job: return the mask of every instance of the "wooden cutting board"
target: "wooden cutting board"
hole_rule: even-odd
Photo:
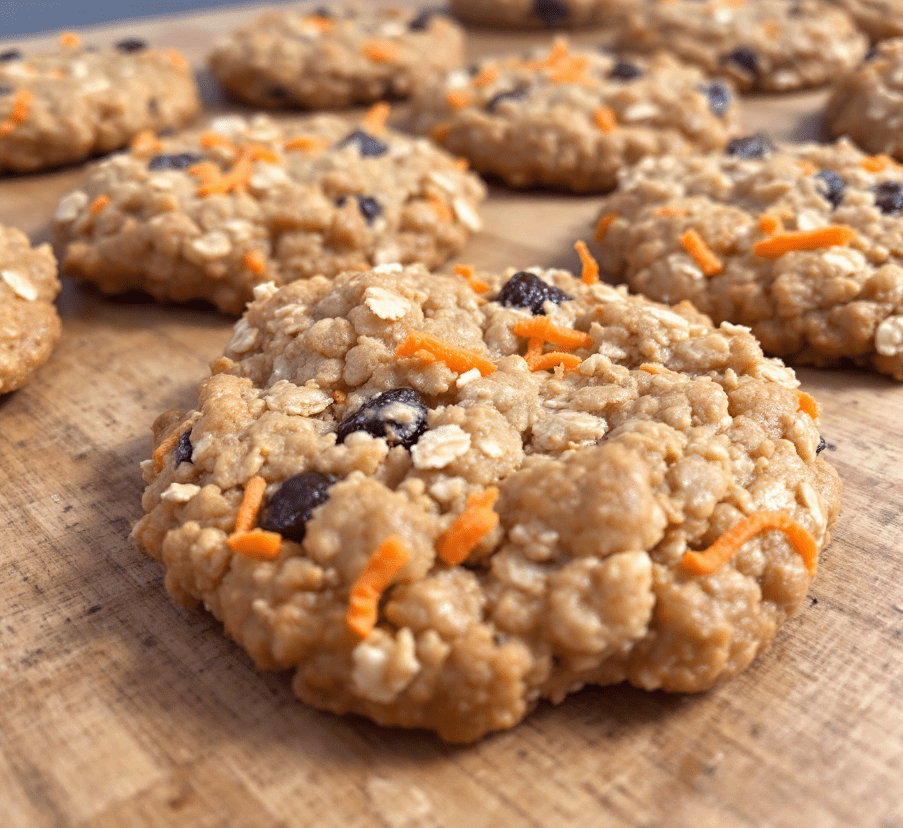
[[[903,386],[886,378],[852,370],[799,370],[804,388],[822,401],[827,454],[845,481],[845,501],[837,531],[802,611],[748,671],[719,689],[692,698],[620,687],[583,690],[557,707],[544,704],[520,726],[467,747],[446,746],[431,734],[378,727],[362,719],[322,714],[294,700],[287,675],[259,672],[208,615],[179,608],[163,591],[160,566],[132,548],[126,537],[140,510],[139,461],[150,455],[150,422],[165,408],[192,406],[197,385],[230,337],[233,320],[210,311],[105,297],[67,279],[59,303],[64,329],[62,345],[28,387],[0,399],[0,817],[2,826],[121,828],[140,826],[471,828],[575,826],[749,826],[902,828],[903,817],[903,555],[901,433]],[[486,228],[457,259],[484,267],[578,265],[572,241],[588,235],[599,198],[494,190],[485,210]],[[248,16],[248,9],[225,12],[137,23],[81,33],[99,46],[131,34],[183,50],[200,70],[209,108],[243,110],[218,96],[202,64],[214,38]],[[73,168],[46,174],[0,179],[0,219],[43,241],[56,199],[77,184],[83,171]],[[822,93],[749,101],[749,126],[796,139],[816,133]],[[473,33],[472,56],[523,48],[545,36],[483,32]],[[15,44],[34,49],[50,40]]]

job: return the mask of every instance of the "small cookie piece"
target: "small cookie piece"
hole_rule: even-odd
[[[860,29],[865,32],[873,43],[894,37],[903,36],[903,0],[833,0],[838,6],[846,11]]]
[[[732,143],[727,153],[681,158],[649,159],[622,173],[617,191],[603,200],[598,233],[601,268],[654,300],[672,302],[687,300],[715,319],[750,326],[766,352],[825,367],[849,359],[903,381],[903,170],[885,157],[866,156],[845,140],[831,146],[808,144],[778,148],[760,135]]]
[[[270,281],[280,284],[320,274],[331,276],[345,269],[363,269],[379,263],[423,261],[435,267],[459,250],[481,223],[476,209],[486,193],[481,179],[431,142],[387,130],[383,123],[388,107],[378,104],[359,127],[332,114],[277,123],[262,114],[249,121],[236,116],[217,119],[208,131],[148,142],[94,166],[82,188],[62,198],[53,223],[64,271],[97,284],[106,294],[138,289],[167,300],[207,299],[225,313],[240,313],[256,285]]]
[[[192,70],[186,59],[173,49],[159,51],[136,39],[123,40],[111,48],[95,49],[84,46],[75,34],[63,34],[58,52],[25,54],[13,48],[0,54],[0,172],[26,172],[78,161],[121,148],[142,131],[156,131],[189,123],[200,110],[200,97]]]
[[[866,53],[868,41],[843,10],[817,0],[702,0],[649,0],[627,17],[613,38],[619,48],[641,51],[668,50],[687,62],[697,65],[710,74],[730,78],[741,91],[764,91],[783,92],[824,85],[832,81],[838,74],[856,65]]]
[[[642,688],[698,692],[743,670],[801,604],[838,512],[840,485],[835,471],[819,456],[818,407],[779,360],[766,359],[748,330],[727,324],[718,329],[687,303],[672,309],[557,269],[478,275],[488,290],[478,296],[464,278],[390,265],[359,273],[260,288],[192,412],[163,414],[155,425],[155,456],[141,465],[147,485],[133,539],[166,567],[165,588],[188,606],[202,602],[263,669],[294,669],[294,691],[322,710],[362,713],[383,724],[436,729],[443,739],[462,742],[517,724],[543,697],[557,702],[587,683],[606,685],[626,680]],[[536,293],[548,296],[537,312]]]
[[[57,264],[48,244],[33,248],[25,234],[17,229],[0,226],[0,394],[14,390],[25,384],[40,366],[46,362],[61,336],[61,324],[53,302],[60,289],[57,273]]]
[[[456,70],[429,85],[413,102],[413,128],[434,138],[451,151],[468,158],[477,171],[501,177],[509,186],[547,185],[584,193],[613,187],[617,170],[645,156],[721,148],[739,129],[739,111],[727,86],[721,82],[712,83],[696,68],[682,65],[668,55],[629,61],[608,52],[570,49],[566,40],[558,37],[551,46],[524,58],[487,59],[469,70]]]
[[[608,23],[614,15],[622,13],[625,8],[637,5],[629,0],[451,0],[450,6],[453,13],[462,20],[473,24],[499,27],[522,28],[577,27]]]
[[[407,97],[432,74],[443,72],[465,61],[464,34],[461,27],[440,13],[398,8],[344,10],[320,7],[288,9],[268,12],[219,43],[209,58],[214,77],[237,98],[258,106],[276,109],[296,107],[319,109],[371,103],[382,99]]]
[[[840,78],[832,91],[825,108],[824,121],[830,135],[836,137],[847,135],[862,148],[872,153],[883,153],[903,159],[903,48],[903,38],[895,38],[878,44],[859,67]]]

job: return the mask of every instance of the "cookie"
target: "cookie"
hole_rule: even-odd
[[[587,683],[631,682],[640,688],[698,692],[743,670],[801,604],[838,512],[839,480],[819,454],[818,406],[781,362],[765,358],[748,330],[726,324],[717,329],[687,303],[670,309],[598,282],[588,262],[585,282],[560,269],[433,275],[420,266],[387,266],[276,287],[262,284],[192,412],[169,412],[156,420],[154,457],[141,465],[147,485],[133,539],[166,567],[165,588],[187,605],[203,603],[263,669],[292,669],[297,696],[323,710],[362,713],[383,724],[435,729],[443,739],[462,742],[517,724],[541,698],[557,702]]]
[[[807,144],[777,148],[759,134],[733,143],[727,153],[678,158],[648,159],[622,174],[618,190],[603,200],[598,232],[601,269],[655,300],[670,302],[688,300],[717,321],[726,320],[750,327],[768,353],[825,367],[848,359],[903,381],[903,170],[885,157],[866,156],[845,140],[831,146]]]
[[[903,137],[900,126],[903,121],[903,38],[895,38],[878,44],[870,54],[869,58],[856,69],[843,75],[834,87],[826,104],[824,121],[830,135],[835,137],[847,135],[862,148],[873,153],[885,153],[903,160]]]
[[[482,181],[464,165],[425,139],[407,136],[384,128],[387,106],[379,105],[358,125],[331,114],[276,123],[262,114],[249,121],[235,116],[215,120],[208,131],[142,141],[131,151],[96,164],[82,187],[61,199],[52,222],[66,273],[95,283],[105,294],[141,289],[162,300],[206,299],[226,313],[240,313],[256,285],[269,281],[280,283],[384,263],[422,261],[434,267],[458,251],[481,223],[476,209],[486,193]]]
[[[157,131],[190,123],[201,107],[195,76],[185,58],[174,50],[155,50],[139,39],[123,39],[111,48],[95,49],[83,45],[75,34],[63,34],[58,52],[26,54],[14,48],[0,52],[0,172],[26,172],[78,161],[124,147],[136,135],[146,130]]]
[[[463,21],[480,25],[519,28],[571,27],[600,24],[610,21],[613,15],[620,13],[631,4],[626,0],[451,0],[450,7],[453,13]]]
[[[722,82],[711,83],[697,68],[684,66],[667,55],[629,61],[609,52],[571,49],[563,38],[525,58],[487,59],[469,70],[452,71],[423,90],[413,101],[413,129],[428,134],[455,154],[466,157],[479,172],[497,176],[513,187],[545,185],[584,193],[613,187],[617,170],[645,156],[721,148],[739,128],[739,110],[728,87]]]
[[[466,61],[463,29],[440,13],[397,8],[371,9],[336,9],[310,6],[268,12],[218,44],[209,59],[215,78],[240,100],[266,108],[300,107],[318,109],[371,103],[382,99],[407,97],[432,74],[443,72]]]
[[[47,360],[61,337],[61,324],[53,302],[60,289],[57,273],[57,264],[48,244],[33,248],[25,234],[18,230],[0,225],[0,395],[23,386]]]
[[[847,12],[861,30],[866,33],[873,43],[893,37],[903,36],[903,2],[899,0],[834,0],[838,6]]]
[[[838,74],[856,65],[866,53],[868,41],[843,10],[819,0],[703,0],[648,0],[637,11],[625,16],[614,37],[615,44],[622,48],[640,51],[667,50],[711,74],[729,78],[742,91],[763,91],[782,92],[824,85],[832,81]]]

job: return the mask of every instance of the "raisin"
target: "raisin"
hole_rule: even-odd
[[[286,101],[289,97],[289,92],[283,85],[274,85],[268,87],[265,91],[267,96],[271,99],[277,101]]]
[[[156,117],[159,113],[159,104],[157,98],[150,98],[147,103],[148,112],[151,116]]]
[[[159,155],[152,158],[147,166],[150,171],[165,170],[181,170],[189,167],[204,160],[204,156],[193,153],[186,152],[177,154],[165,155]]]
[[[148,45],[146,41],[138,38],[128,38],[116,42],[115,47],[118,50],[124,53],[134,53],[144,51],[148,49]]]
[[[572,298],[556,287],[550,285],[532,273],[526,272],[518,272],[508,280],[502,288],[495,301],[505,306],[529,309],[533,315],[545,315],[544,304],[547,300],[557,304]]]
[[[183,462],[193,463],[192,458],[193,448],[190,439],[192,429],[190,428],[181,434],[174,454],[175,467],[177,467]]]
[[[442,14],[442,10],[438,8],[421,9],[418,14],[409,22],[408,27],[410,31],[421,31],[425,30],[429,27],[431,19],[437,15]]]
[[[564,22],[569,18],[570,14],[568,6],[559,0],[534,0],[532,12],[542,22],[548,25],[552,25]]]
[[[382,142],[362,130],[358,129],[351,133],[336,146],[343,147],[353,143],[357,144],[359,152],[362,156],[373,157],[378,157],[384,155],[388,150],[388,146]]]
[[[757,134],[736,139],[730,141],[726,149],[726,153],[731,156],[750,159],[755,158],[762,158],[776,149],[773,143],[764,133],[755,133]]]
[[[521,85],[509,90],[498,93],[488,100],[486,104],[486,110],[493,113],[497,108],[500,102],[507,99],[516,100],[525,98],[529,90],[529,86],[525,85]]]
[[[870,48],[863,58],[863,62],[868,62],[873,60],[877,57],[879,53],[879,49],[877,45]]]
[[[826,442],[820,434],[819,438],[819,442],[816,451],[816,457],[822,451],[826,448]]]
[[[883,213],[896,215],[903,210],[903,184],[896,182],[888,181],[877,185],[874,189],[875,197],[875,203]]]
[[[6,62],[22,60],[24,59],[24,55],[20,50],[13,48],[0,52],[0,62]]]
[[[0,85],[0,96],[5,96],[10,94],[13,92],[13,88],[5,85]]]
[[[384,392],[363,405],[356,411],[342,420],[337,429],[337,442],[342,443],[350,433],[364,431],[374,437],[384,437],[390,446],[399,445],[409,449],[427,429],[427,408],[418,392],[408,386]]]
[[[360,213],[364,216],[368,224],[372,224],[373,220],[381,214],[382,208],[379,202],[374,198],[367,196],[360,196],[356,196]]]
[[[818,180],[817,187],[820,194],[835,208],[843,201],[845,192],[845,185],[844,181],[840,175],[834,171],[825,169],[817,173],[814,177]]]
[[[314,509],[329,499],[328,488],[336,482],[337,478],[316,472],[305,472],[286,479],[279,488],[268,500],[259,522],[260,527],[265,530],[275,532],[292,541],[302,542],[306,533],[306,523],[310,520]]]
[[[716,116],[721,117],[725,114],[731,105],[732,99],[730,92],[723,82],[716,81],[707,86],[705,84],[698,89],[707,96],[710,111]]]
[[[609,78],[623,80],[632,80],[642,75],[643,71],[641,68],[618,57],[617,62],[609,74]]]
[[[741,47],[723,56],[720,60],[721,65],[731,63],[751,74],[755,76],[759,73],[758,57],[755,52],[750,49]]]

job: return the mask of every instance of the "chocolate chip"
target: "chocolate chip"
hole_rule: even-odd
[[[351,133],[336,146],[343,147],[353,143],[357,144],[360,155],[368,157],[378,157],[384,155],[388,150],[388,145],[359,129]]]
[[[115,47],[118,50],[124,53],[135,53],[147,50],[148,46],[147,42],[138,38],[128,38],[116,42]]]
[[[552,25],[564,22],[570,17],[570,11],[567,5],[559,0],[534,0],[532,12],[542,22],[548,25]]]
[[[306,523],[311,519],[313,510],[329,499],[328,488],[336,482],[337,478],[315,472],[305,472],[286,479],[268,500],[259,522],[261,528],[268,531],[276,532],[288,539],[301,543],[306,533]]]
[[[525,85],[521,85],[510,90],[498,93],[488,100],[485,107],[487,111],[494,112],[497,108],[500,102],[507,99],[518,100],[525,98],[529,90],[529,86]]]
[[[363,405],[356,411],[342,420],[337,429],[337,442],[342,443],[350,433],[363,431],[377,438],[384,437],[390,446],[400,445],[409,449],[427,429],[427,408],[418,392],[409,386],[384,392]]]
[[[883,213],[896,215],[903,210],[903,184],[891,181],[887,181],[877,185],[874,189],[875,197],[875,203]]]
[[[752,75],[757,75],[759,71],[759,65],[758,57],[754,51],[750,49],[741,47],[721,57],[720,62],[722,65],[731,63],[739,67]]]
[[[623,80],[631,80],[643,75],[643,69],[618,57],[617,62],[609,74],[609,78]]]
[[[762,158],[776,149],[772,141],[764,133],[757,133],[757,134],[736,139],[729,142],[726,151],[727,155],[743,158]]]
[[[359,210],[366,220],[368,224],[372,224],[373,220],[381,214],[382,208],[380,204],[375,198],[367,196],[361,196],[356,196]]]
[[[845,183],[839,174],[834,171],[825,169],[817,173],[814,177],[817,181],[816,187],[820,194],[835,208],[843,201],[845,192]]]
[[[183,462],[193,463],[192,458],[193,448],[190,439],[192,429],[190,428],[181,434],[174,454],[175,467],[177,467]]]
[[[550,285],[532,273],[526,272],[518,272],[508,280],[502,288],[495,301],[505,306],[529,309],[533,315],[545,315],[544,304],[547,300],[557,304],[572,298],[556,287]]]
[[[204,160],[204,156],[192,153],[185,152],[176,154],[166,155],[159,155],[152,158],[147,166],[150,171],[165,170],[181,170],[189,167]]]
[[[13,48],[0,52],[0,62],[6,62],[22,60],[24,59],[24,55],[20,50]]]
[[[719,81],[715,81],[708,86],[704,85],[699,88],[707,97],[710,110],[713,114],[719,117],[723,117],[728,110],[732,101],[732,97],[728,89],[725,84]]]
[[[816,456],[822,451],[826,448],[826,442],[820,434],[819,438],[819,442],[816,449]]]

